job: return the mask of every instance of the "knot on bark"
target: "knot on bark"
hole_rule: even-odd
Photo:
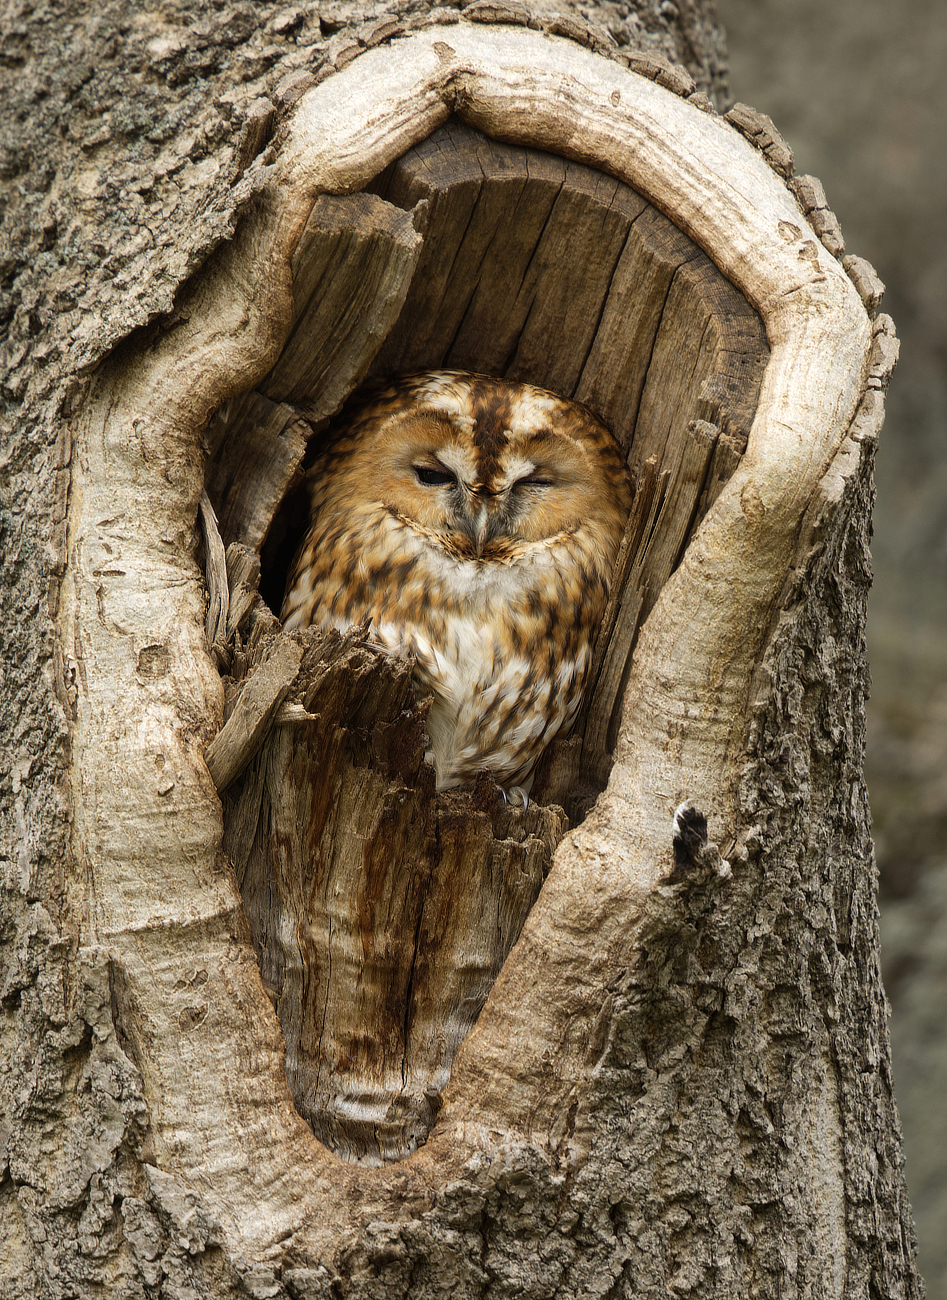
[[[696,869],[709,870],[724,880],[733,876],[730,864],[722,856],[717,845],[708,843],[708,826],[706,817],[686,800],[675,811],[672,824],[672,838],[675,860],[671,875],[672,880],[678,880]]]

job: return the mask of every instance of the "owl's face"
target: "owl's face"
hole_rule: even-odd
[[[351,436],[338,445],[336,499],[348,497],[354,509],[372,505],[453,557],[484,563],[508,561],[542,543],[561,540],[581,526],[603,549],[603,561],[610,565],[615,550],[615,499],[602,497],[601,483],[610,478],[620,489],[628,475],[615,444],[597,420],[582,408],[536,388],[447,372],[436,372],[398,383],[399,401],[386,408],[384,392],[354,425]]]

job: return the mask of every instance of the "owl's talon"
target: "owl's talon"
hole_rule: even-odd
[[[501,792],[505,804],[512,809],[517,809],[525,812],[529,805],[529,795],[523,787],[515,786],[506,790],[501,787]]]

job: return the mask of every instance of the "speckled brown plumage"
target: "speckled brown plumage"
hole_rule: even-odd
[[[582,697],[592,649],[630,502],[629,474],[620,450],[603,425],[583,407],[531,386],[442,370],[404,377],[383,388],[339,423],[309,474],[312,521],[291,571],[282,613],[285,628],[349,628],[370,615],[373,642],[388,654],[415,657],[420,688],[434,694],[428,725],[439,790],[466,784],[483,768],[491,768],[502,787],[529,790],[536,765],[549,740],[572,724]]]

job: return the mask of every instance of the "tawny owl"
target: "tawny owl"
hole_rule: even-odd
[[[550,740],[572,724],[580,703],[632,492],[622,452],[606,429],[587,409],[535,387],[458,372],[437,371],[406,376],[381,389],[340,424],[310,472],[311,524],[291,569],[282,615],[285,628],[350,628],[370,615],[372,642],[391,656],[414,656],[419,687],[434,696],[428,720],[429,752],[440,791],[470,782],[486,767],[517,803],[531,787],[536,764]]]

